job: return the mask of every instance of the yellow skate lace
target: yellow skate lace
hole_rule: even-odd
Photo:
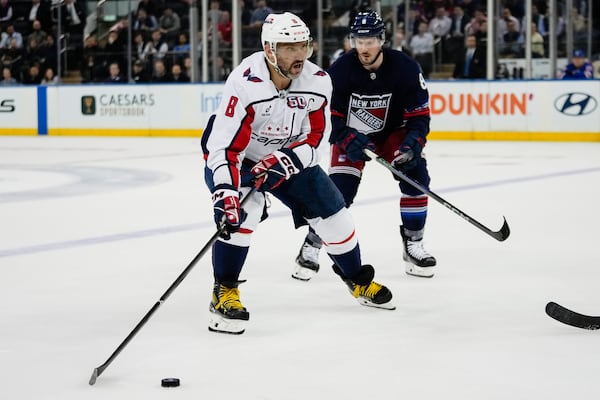
[[[219,293],[219,301],[214,308],[218,309],[222,307],[226,309],[242,309],[244,308],[239,298],[240,294],[238,288],[229,288],[221,286]]]
[[[383,286],[373,281],[368,285],[356,285],[353,292],[354,297],[356,298],[360,296],[368,298],[373,299],[377,293],[381,290],[382,287]]]

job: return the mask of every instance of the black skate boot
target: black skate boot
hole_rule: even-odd
[[[319,270],[319,258],[320,246],[318,247],[306,241],[305,240],[296,259],[296,265],[294,270],[292,273],[292,277],[299,280],[306,281],[310,280]]]
[[[434,276],[434,272],[436,264],[436,259],[424,249],[423,245],[422,238],[417,239],[413,237],[409,237],[405,232],[403,226],[400,226],[400,231],[404,246],[403,259],[405,262],[406,273],[413,276],[430,278]]]
[[[239,281],[235,282],[215,282],[211,302],[209,308],[210,313],[208,330],[216,332],[235,334],[242,334],[249,319],[249,313],[240,301],[238,285],[246,281]]]
[[[356,298],[359,303],[366,306],[390,310],[394,310],[395,306],[391,302],[392,294],[388,288],[374,281],[374,268],[370,265],[363,265],[359,273],[352,278],[345,278],[338,266],[334,264],[333,267],[335,273],[339,275],[346,284],[352,296]]]

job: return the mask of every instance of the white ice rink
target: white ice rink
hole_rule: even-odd
[[[289,277],[305,231],[295,231],[287,211],[274,199],[270,218],[258,228],[242,278],[249,280],[241,286],[242,301],[252,314],[249,326],[241,337],[211,333],[206,329],[212,281],[210,253],[200,260],[192,272],[92,386],[87,385],[93,369],[104,362],[189,263],[214,232],[211,203],[203,179],[200,139],[128,138],[0,137],[0,398],[8,400],[163,399],[326,400],[405,399],[544,400],[597,399],[600,370],[600,331],[587,331],[560,324],[544,314],[545,303],[552,300],[585,314],[600,314],[600,143],[467,142],[431,141],[427,148],[433,191],[488,227],[499,230],[504,215],[513,231],[507,242],[498,242],[431,199],[425,243],[440,265],[434,279],[407,277],[401,259],[397,186],[383,167],[371,161],[352,212],[355,218],[364,262],[375,265],[377,280],[392,289],[397,310],[387,311],[359,306],[333,271],[323,253],[319,275],[307,284]],[[161,377],[180,377],[180,388],[160,388]]]

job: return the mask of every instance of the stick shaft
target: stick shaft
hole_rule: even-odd
[[[196,264],[214,244],[225,229],[223,224],[211,237],[194,258],[166,290],[160,298],[144,316],[104,363],[96,368],[94,370],[90,379],[89,384],[94,385],[97,379],[103,372],[114,360],[143,327],[152,316],[165,301],[169,298],[172,293],[188,275]],[[252,195],[262,184],[263,180],[259,180],[244,197],[240,203],[240,208],[244,205]]]
[[[462,211],[458,208],[421,184],[413,180],[400,171],[393,167],[392,164],[369,149],[364,149],[365,153],[369,156],[373,158],[399,178],[441,204],[462,218],[498,241],[503,241],[507,239],[511,231],[505,218],[503,225],[499,231],[494,231],[482,224],[478,221]]]

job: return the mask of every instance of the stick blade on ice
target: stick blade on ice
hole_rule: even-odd
[[[584,315],[566,308],[554,302],[549,302],[546,306],[545,310],[547,315],[560,322],[565,324],[583,329],[592,330],[596,330],[600,329],[600,316],[594,316]]]

